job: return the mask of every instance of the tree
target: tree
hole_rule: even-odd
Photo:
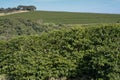
[[[26,6],[20,5],[16,8],[19,10],[24,10],[35,11],[36,9],[36,7],[34,6]]]
[[[5,9],[4,8],[0,8],[0,12],[3,12]]]

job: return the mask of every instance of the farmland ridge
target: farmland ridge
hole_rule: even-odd
[[[64,24],[82,24],[97,23],[115,23],[120,21],[120,14],[107,14],[91,13],[86,13],[70,12],[64,12],[48,11],[32,11],[30,12],[26,12],[22,13],[20,12],[16,12],[17,14],[13,14],[4,16],[1,16],[0,18],[14,18],[12,19],[16,18],[20,18],[32,20],[36,21],[40,21],[46,23],[54,23],[61,24],[59,23]],[[19,14],[17,13],[21,13]]]

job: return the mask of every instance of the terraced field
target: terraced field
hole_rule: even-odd
[[[3,16],[0,17],[1,18],[10,18],[14,19],[15,18],[19,18],[28,19],[41,22],[50,23],[69,24],[82,24],[97,23],[115,23],[120,21],[120,14],[106,14],[90,13],[83,13],[67,12],[59,12],[43,11],[38,11],[34,12],[30,12],[22,13],[14,14]]]

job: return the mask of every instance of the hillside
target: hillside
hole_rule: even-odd
[[[96,23],[115,23],[120,21],[120,14],[105,14],[89,13],[83,13],[67,12],[59,12],[43,11],[34,11],[36,12],[31,12],[21,13],[9,15],[3,16],[0,17],[0,19],[3,18],[14,18],[12,19],[16,18],[20,18],[27,19],[40,22],[48,23],[52,23],[67,24],[81,24]]]
[[[91,26],[83,27],[80,26],[71,28],[64,29],[51,31],[52,32],[41,34],[43,35],[30,36],[26,36],[18,37],[11,39],[7,41],[1,41],[0,44],[0,73],[2,77],[7,76],[11,78],[11,80],[51,80],[60,79],[60,78],[64,80],[119,80],[120,78],[120,44],[120,25],[114,24],[112,25],[107,25],[95,26],[89,27]]]
[[[119,80],[120,78],[120,22],[120,14],[106,14],[84,13],[62,12],[39,11],[35,11],[37,12],[31,12],[19,13],[2,16],[0,16],[0,80]]]
[[[32,21],[27,19],[17,18],[13,19],[15,18],[9,19],[11,18],[3,18],[5,19],[0,19],[0,40],[7,40],[13,37],[25,35],[38,35],[44,32],[48,32],[55,29],[59,29],[63,27],[66,28],[67,26],[68,25],[65,26],[61,24],[59,25],[60,24],[48,23],[44,23]]]

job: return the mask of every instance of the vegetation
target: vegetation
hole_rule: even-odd
[[[35,12],[31,12],[11,15],[3,16],[0,17],[0,80],[60,80],[58,79],[65,80],[119,80],[120,78],[120,26],[119,22],[120,15],[118,14],[103,14],[83,13],[79,13],[57,12],[37,11]]]
[[[5,13],[17,11],[23,10],[34,11],[36,10],[36,7],[34,6],[27,6],[19,5],[19,6],[11,8],[10,7],[8,8],[0,8],[0,13]]]
[[[54,29],[59,29],[63,27],[65,27],[65,26],[61,24],[60,26],[60,24],[48,23],[35,22],[30,20],[20,18],[12,19],[7,18],[3,19],[0,19],[0,40],[7,40],[13,37],[25,35],[32,35],[41,34],[42,32],[46,32],[50,31]]]
[[[31,36],[24,36],[13,38],[7,41],[0,40],[0,74],[2,74],[8,76],[13,80],[49,80],[52,78],[56,79],[65,77],[66,79],[77,80],[119,80],[120,78],[120,24],[112,24],[110,25],[87,25],[83,27],[77,26],[79,27],[75,27],[63,28],[59,30],[54,30],[47,33],[40,34]]]
[[[119,23],[120,21],[120,14],[105,14],[89,13],[81,13],[65,12],[58,12],[42,11],[35,11],[33,12],[29,12],[17,14],[8,15],[4,16],[1,16],[0,19],[7,18],[12,19],[10,18],[14,19],[19,18],[30,20],[37,21],[37,22],[50,23],[65,24],[82,24],[97,23]]]

